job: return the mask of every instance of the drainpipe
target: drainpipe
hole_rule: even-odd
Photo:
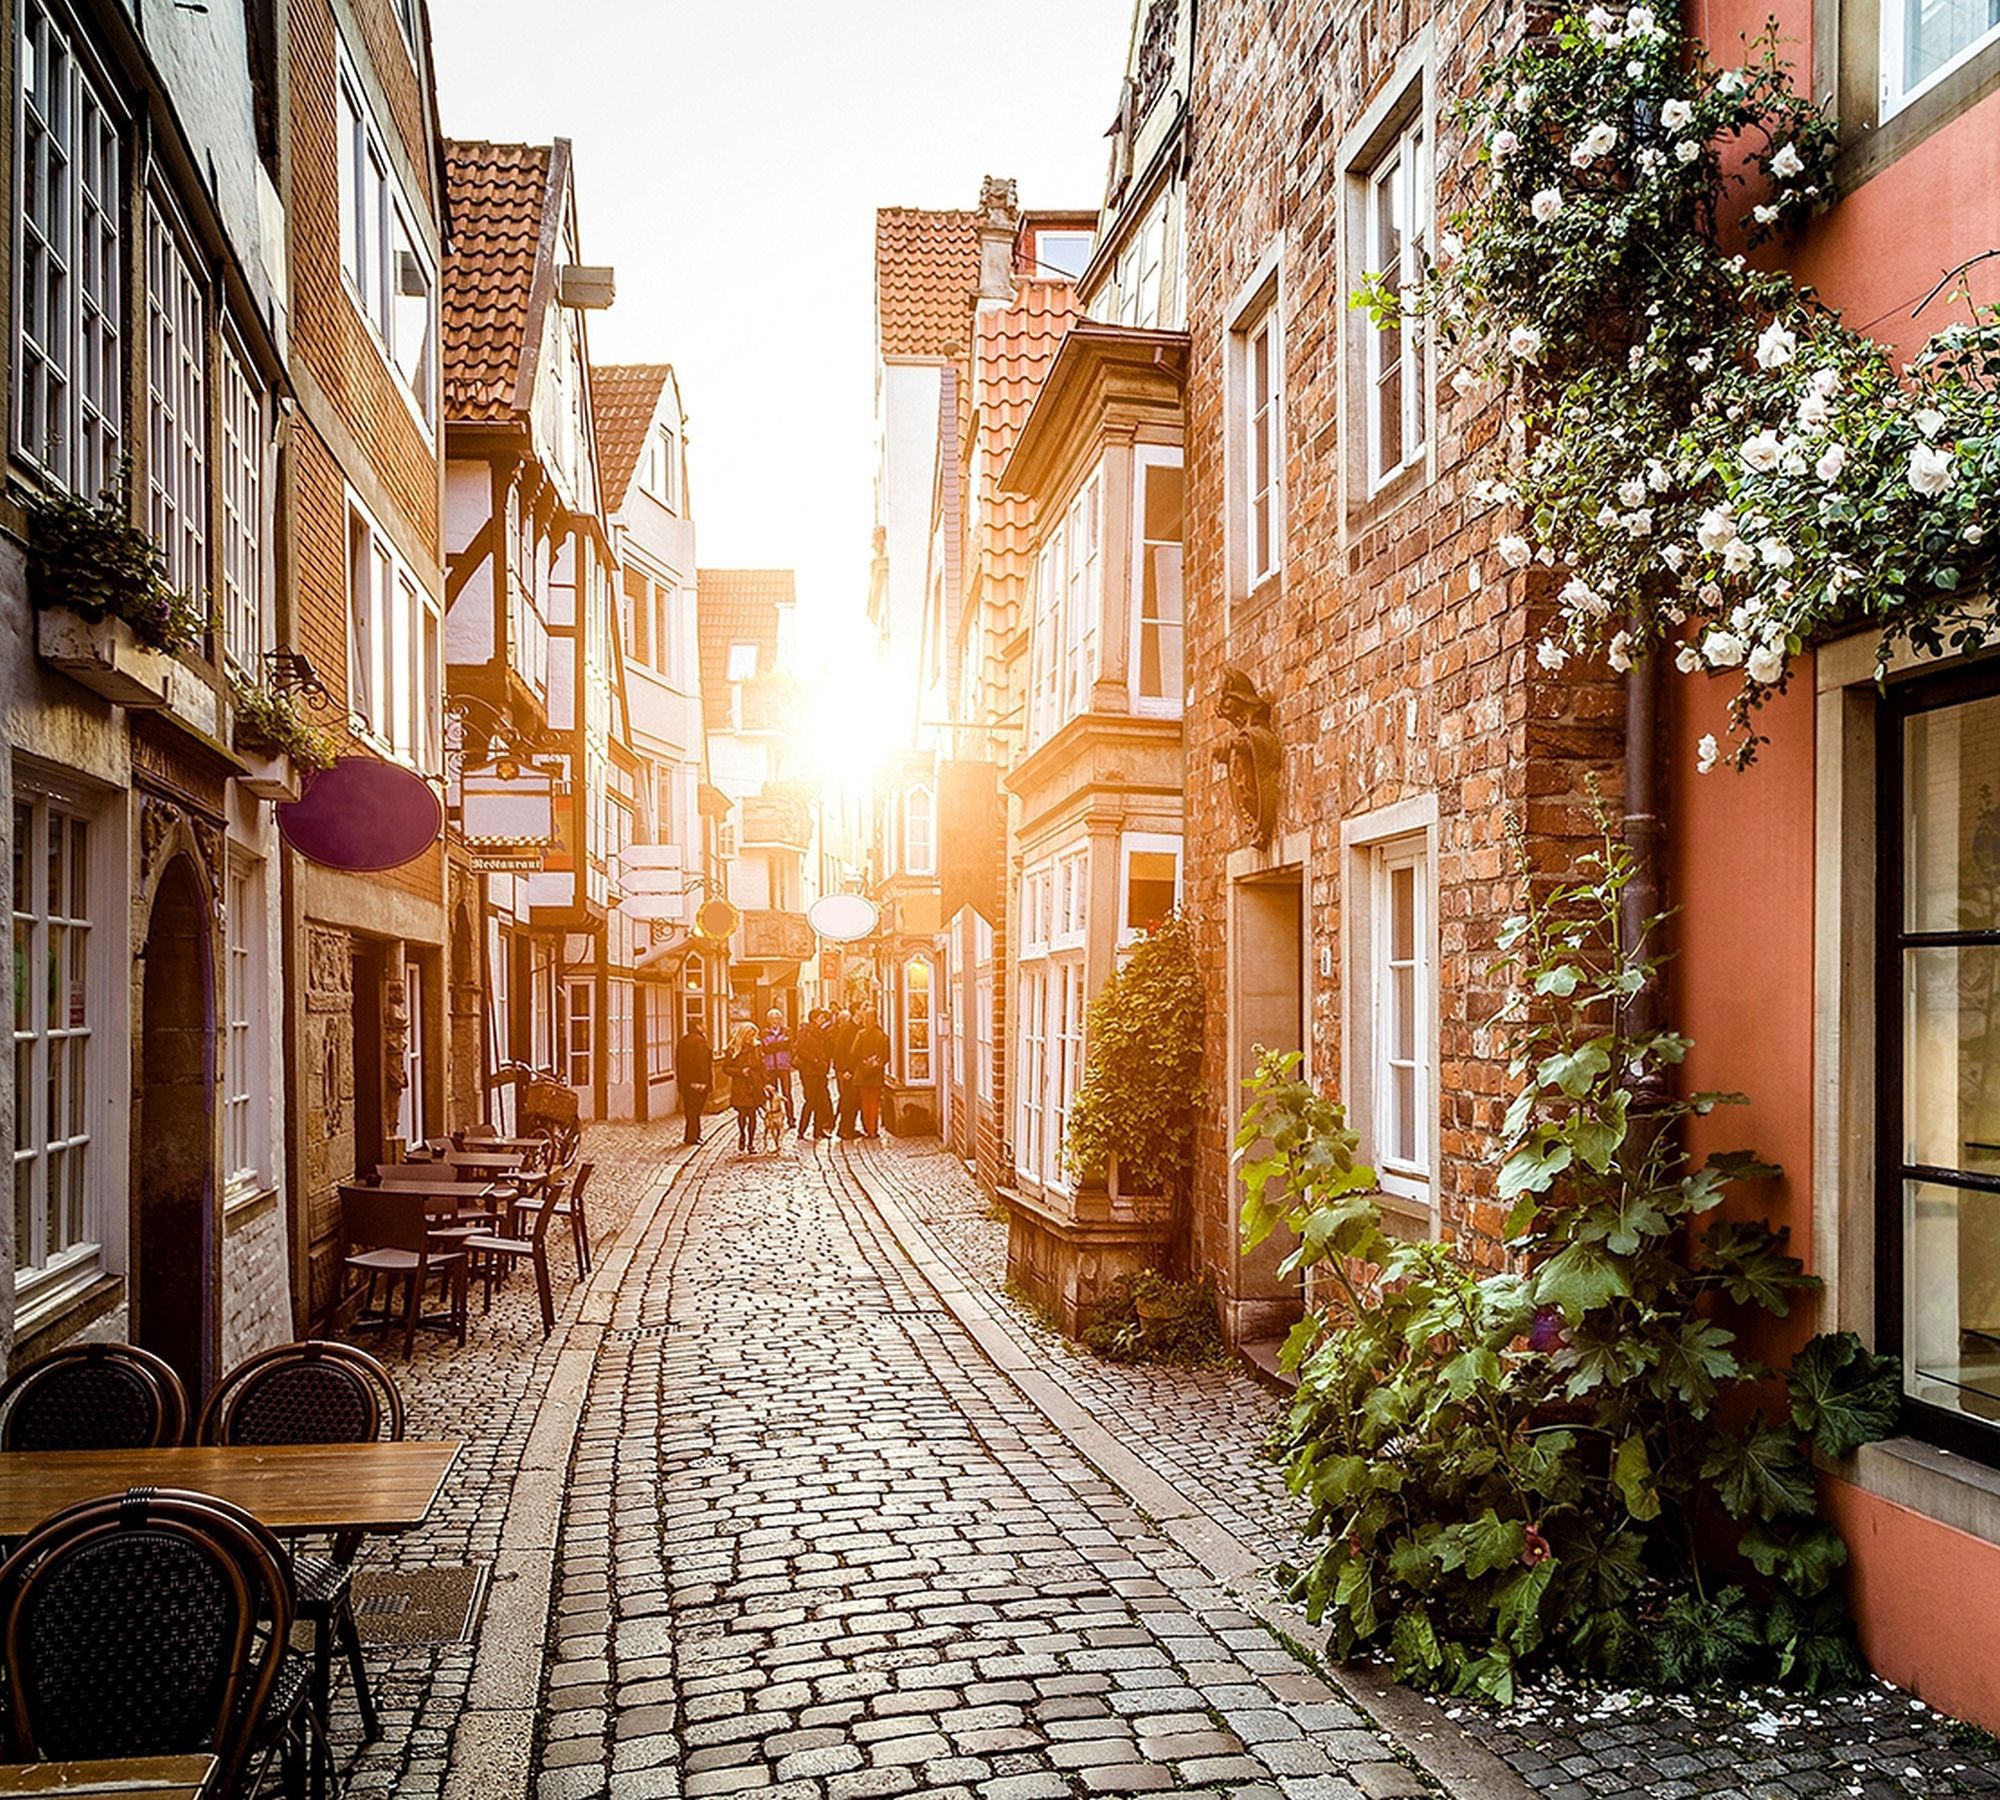
[[[1621,897],[1621,929],[1628,945],[1637,942],[1649,922],[1666,909],[1664,786],[1666,708],[1664,653],[1656,646],[1635,659],[1626,681],[1623,805],[1623,839],[1633,858],[1632,876]],[[1659,969],[1628,1007],[1628,1028],[1635,1034],[1661,1029],[1666,1019],[1665,968]],[[1662,1072],[1649,1077],[1637,1098],[1642,1110],[1651,1110],[1667,1098],[1672,1086]]]

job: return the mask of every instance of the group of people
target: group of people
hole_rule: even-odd
[[[720,1077],[737,1117],[739,1151],[755,1151],[760,1124],[768,1109],[773,1127],[793,1130],[800,1139],[877,1137],[891,1040],[871,1007],[858,1002],[843,1010],[815,1007],[795,1033],[787,1027],[782,1012],[771,1009],[763,1032],[747,1022],[733,1031],[724,1054],[717,1059],[700,1020],[693,1022],[676,1047],[676,1067],[687,1144],[699,1142],[703,1115]]]

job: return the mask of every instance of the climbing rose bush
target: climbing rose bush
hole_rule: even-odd
[[[1380,314],[1410,308],[1429,316],[1458,391],[1506,382],[1517,395],[1498,470],[1476,493],[1519,514],[1497,549],[1507,569],[1550,569],[1556,616],[1535,654],[1552,671],[1578,655],[1600,655],[1621,673],[1643,655],[1667,655],[1683,673],[1734,671],[1738,688],[1700,751],[1702,767],[1755,758],[1757,709],[1785,684],[1798,651],[1835,630],[1878,626],[1883,663],[1900,642],[1933,653],[1980,648],[1994,632],[1985,600],[1996,549],[1987,525],[2000,490],[2000,312],[1979,309],[1943,330],[1906,366],[1787,276],[1754,268],[1741,252],[1789,235],[1833,199],[1834,126],[1796,91],[1773,30],[1748,46],[1741,66],[1716,67],[1670,9],[1572,12],[1495,63],[1463,114],[1478,163],[1468,203],[1441,235],[1423,291],[1397,294],[1374,280],[1360,298]]]

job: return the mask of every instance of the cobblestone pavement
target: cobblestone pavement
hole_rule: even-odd
[[[775,1800],[923,1794],[946,1800],[1015,1800],[1193,1790],[1255,1800],[1338,1800],[1432,1792],[1354,1706],[1300,1662],[1076,1453],[921,1282],[831,1149],[738,1159],[716,1133],[656,1212],[613,1306],[577,1438],[561,1542],[537,1779],[540,1798],[759,1795]]]
[[[1500,1757],[1537,1790],[1561,1800],[1682,1800],[1696,1796],[1786,1800],[1799,1796],[1917,1797],[2000,1794],[2000,1747],[1984,1734],[1956,1725],[1884,1682],[1809,1704],[1782,1692],[1756,1692],[1706,1704],[1548,1684],[1505,1713],[1469,1704],[1450,1704],[1443,1715]],[[961,1165],[931,1142],[886,1140],[858,1148],[852,1163],[909,1220],[922,1244],[985,1296],[1001,1326],[1091,1412],[1268,1563],[1299,1554],[1299,1511],[1260,1448],[1278,1403],[1246,1371],[1166,1370],[1106,1364],[1048,1329],[1027,1308],[1005,1296],[1005,1227]]]

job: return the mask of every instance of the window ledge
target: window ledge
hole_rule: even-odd
[[[2000,1547],[2000,1471],[1912,1437],[1900,1436],[1862,1446],[1855,1456],[1841,1463],[1821,1463],[1825,1471],[1868,1494]]]
[[[120,1276],[101,1274],[81,1286],[39,1299],[17,1314],[10,1366],[17,1369],[45,1354],[125,1302],[125,1283]]]
[[[223,1211],[225,1235],[232,1234],[275,1208],[277,1197],[276,1186],[245,1186],[228,1192],[225,1198]]]

